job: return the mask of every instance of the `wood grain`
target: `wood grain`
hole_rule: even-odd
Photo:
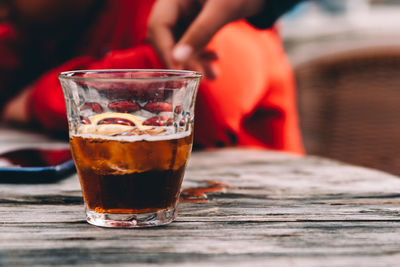
[[[85,223],[83,205],[78,181],[75,175],[56,184],[44,185],[0,185],[0,266],[102,265],[179,266],[356,266],[396,266],[400,260],[400,208],[400,181],[397,177],[373,170],[346,165],[333,161],[312,157],[301,157],[275,152],[240,149],[226,149],[193,153],[184,182],[184,188],[210,186],[210,181],[222,183],[223,191],[208,194],[208,202],[180,204],[178,218],[171,225],[155,228],[129,230],[98,228]]]

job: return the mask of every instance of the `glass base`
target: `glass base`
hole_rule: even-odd
[[[86,206],[86,218],[87,222],[93,225],[102,227],[115,228],[139,228],[148,227],[159,226],[171,223],[176,217],[177,209],[173,208],[152,213],[136,214],[121,214],[99,213],[89,209]]]

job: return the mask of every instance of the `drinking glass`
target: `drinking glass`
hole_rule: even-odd
[[[201,75],[192,71],[160,70],[82,70],[59,73],[65,99],[69,127],[70,145],[80,182],[85,205],[87,221],[91,224],[104,227],[119,227],[128,228],[154,226],[167,224],[173,221],[177,212],[177,204],[187,161],[191,152],[193,137],[194,103]]]

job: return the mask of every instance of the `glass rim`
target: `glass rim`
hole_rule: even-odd
[[[202,74],[199,72],[187,70],[160,69],[92,69],[90,70],[79,70],[65,71],[58,74],[58,79],[64,79],[80,81],[92,81],[115,82],[123,82],[139,80],[142,81],[153,81],[157,80],[168,81],[180,80],[191,79],[197,79],[202,77]],[[88,77],[73,76],[77,74],[97,73],[102,74],[111,72],[118,73],[130,73],[128,72],[137,73],[141,72],[144,73],[159,73],[172,74],[176,73],[178,75],[171,76],[149,77]]]

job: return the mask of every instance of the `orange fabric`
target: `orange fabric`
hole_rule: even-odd
[[[214,81],[204,80],[198,97],[197,114],[202,114],[197,117],[195,128],[199,138],[198,142],[207,146],[216,146],[235,145],[259,147],[289,151],[297,153],[303,153],[302,144],[298,127],[298,121],[295,100],[294,80],[290,66],[286,58],[277,32],[273,30],[258,30],[252,27],[248,23],[241,21],[225,26],[213,39],[209,45],[209,49],[215,50],[220,58],[215,64],[220,77]]]
[[[217,52],[219,59],[214,63],[219,72],[218,78],[213,81],[202,79],[196,105],[195,130],[195,144],[201,147],[229,146],[234,145],[283,150],[298,153],[303,153],[296,112],[293,77],[276,31],[272,30],[258,30],[242,21],[225,26],[215,37],[208,47]],[[77,69],[135,68],[163,68],[154,50],[150,45],[144,43],[145,39],[147,18],[154,1],[150,0],[109,0],[93,24],[85,33],[74,53],[76,57],[63,64],[54,66],[43,73],[41,77],[35,81],[33,91],[30,95],[30,107],[32,118],[46,130],[66,130],[65,107],[57,74],[62,71]],[[63,51],[55,51],[54,54],[42,56],[55,56]]]

